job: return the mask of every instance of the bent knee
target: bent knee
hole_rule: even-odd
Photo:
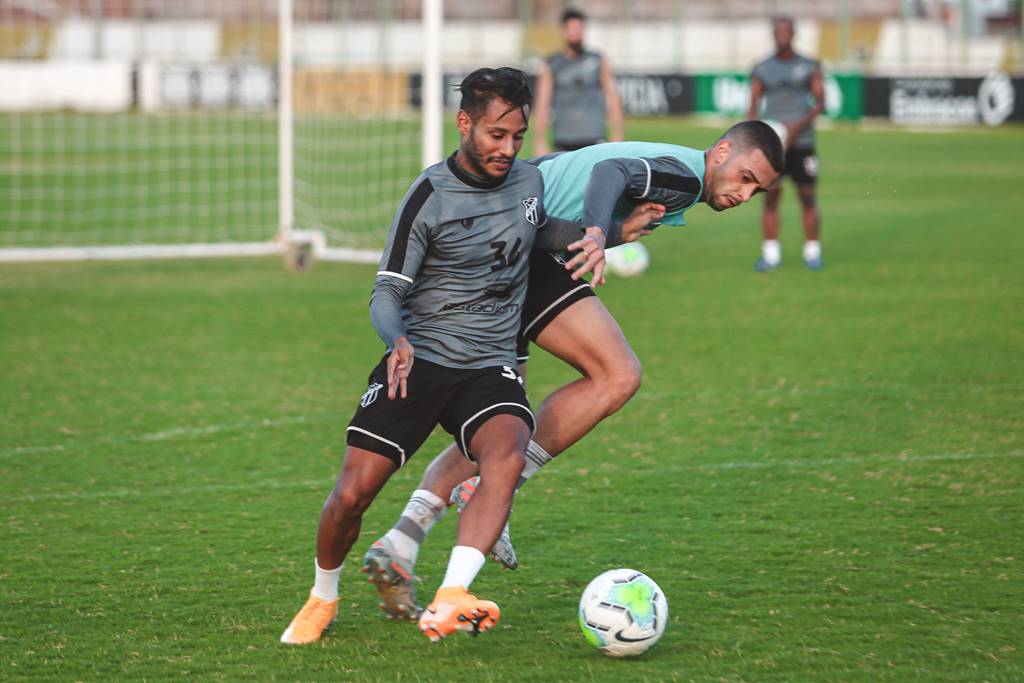
[[[640,388],[642,380],[642,367],[638,358],[631,353],[630,356],[619,361],[602,380],[602,392],[611,405],[611,410],[617,410],[632,398]]]
[[[503,446],[496,448],[491,448],[479,454],[479,464],[482,476],[489,472],[498,474],[502,477],[519,477],[525,465],[525,456],[522,449],[510,446]]]
[[[325,506],[333,517],[340,519],[359,517],[365,512],[373,500],[373,496],[366,492],[359,490],[354,487],[349,486],[336,488],[329,497]]]

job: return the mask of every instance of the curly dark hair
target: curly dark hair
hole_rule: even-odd
[[[460,108],[465,111],[474,119],[481,115],[495,97],[500,97],[516,107],[523,109],[533,106],[533,98],[527,75],[521,70],[509,67],[478,69],[469,74],[457,88],[462,93]]]

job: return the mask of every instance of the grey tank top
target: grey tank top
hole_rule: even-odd
[[[792,59],[784,60],[774,56],[757,64],[751,75],[760,80],[763,86],[763,105],[762,118],[780,121],[785,123],[797,120],[812,109],[810,86],[814,74],[819,68],[818,62],[796,54]],[[791,146],[798,149],[813,148],[815,139],[812,125],[800,131]]]
[[[561,51],[548,58],[547,63],[553,75],[554,87],[552,107],[553,119],[552,130],[555,143],[590,143],[603,140],[605,136],[606,105],[601,83],[601,67],[602,59],[599,53],[584,50],[577,58],[570,59]]]

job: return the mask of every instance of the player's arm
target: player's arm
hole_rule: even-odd
[[[621,222],[613,220],[606,242],[608,248],[635,241],[641,237],[653,233],[647,228],[661,220],[665,213],[665,206],[653,202],[646,202],[636,206],[626,220]],[[539,232],[533,246],[533,251],[560,252],[568,250],[571,245],[582,239],[585,235],[584,225],[580,222],[550,217],[544,230]]]
[[[812,74],[809,86],[810,93],[815,101],[814,107],[806,114],[795,122],[786,125],[789,129],[788,140],[793,140],[798,132],[811,125],[816,118],[825,111],[825,100],[823,82],[823,76],[819,65]]]
[[[760,102],[763,95],[763,81],[757,76],[755,71],[750,78],[750,90],[751,98],[747,114],[747,119],[754,119],[758,118],[760,106]]]
[[[546,62],[541,65],[538,75],[536,86],[537,91],[534,109],[531,119],[531,125],[533,132],[534,156],[542,156],[551,152],[548,143],[548,129],[554,85],[553,73]]]
[[[595,274],[592,284],[603,284],[604,250],[608,244],[615,245],[638,239],[652,223],[661,219],[666,210],[682,209],[693,203],[699,190],[699,183],[681,162],[672,158],[639,159],[619,158],[604,160],[595,165],[590,174],[584,196],[582,223],[585,228],[585,237],[569,246],[570,250],[579,252],[565,264],[566,269],[571,270],[575,279],[592,270]],[[622,226],[611,220],[617,202],[624,196],[636,204],[655,202],[658,206],[639,212],[635,210],[626,224],[633,226],[627,235]],[[685,197],[677,196],[679,174],[687,176],[687,188],[693,192]]]
[[[666,212],[673,212],[690,206],[700,193],[700,182],[695,173],[681,161],[672,157],[651,158],[617,158],[604,160],[595,165],[590,174],[584,196],[582,223],[587,226],[596,226],[602,229],[608,238],[613,223],[612,214],[618,201],[623,195],[634,203],[653,202],[663,206]]]
[[[388,398],[393,400],[397,394],[404,399],[407,395],[406,382],[412,367],[414,356],[414,348],[406,337],[401,315],[401,303],[410,284],[397,284],[394,280],[378,277],[371,296],[370,311],[371,321],[376,332],[392,351],[387,361],[387,372]]]
[[[433,191],[428,179],[421,177],[407,193],[399,207],[388,238],[371,295],[370,306],[371,323],[378,335],[391,351],[387,362],[388,398],[393,399],[398,395],[404,399],[407,395],[407,380],[414,361],[414,348],[408,340],[402,318],[401,306],[406,294],[414,282],[426,253],[429,240],[428,226],[423,219],[423,208]]]
[[[602,57],[601,62],[601,84],[609,117],[610,141],[624,141],[623,110],[620,96],[615,83],[610,63],[606,58]]]

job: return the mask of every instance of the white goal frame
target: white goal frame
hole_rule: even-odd
[[[305,249],[317,260],[357,263],[377,263],[380,257],[380,251],[329,246],[323,232],[316,230],[303,230],[295,225],[294,197],[293,78],[293,0],[278,0],[278,136],[278,223],[276,235],[264,242],[238,242],[89,246],[23,247],[0,247],[0,263],[53,262],[69,261],[244,257],[282,255],[295,245]],[[443,110],[441,42],[443,27],[443,0],[423,0],[421,24],[424,35],[421,117],[422,121],[421,158],[423,167],[436,163],[442,156]]]

